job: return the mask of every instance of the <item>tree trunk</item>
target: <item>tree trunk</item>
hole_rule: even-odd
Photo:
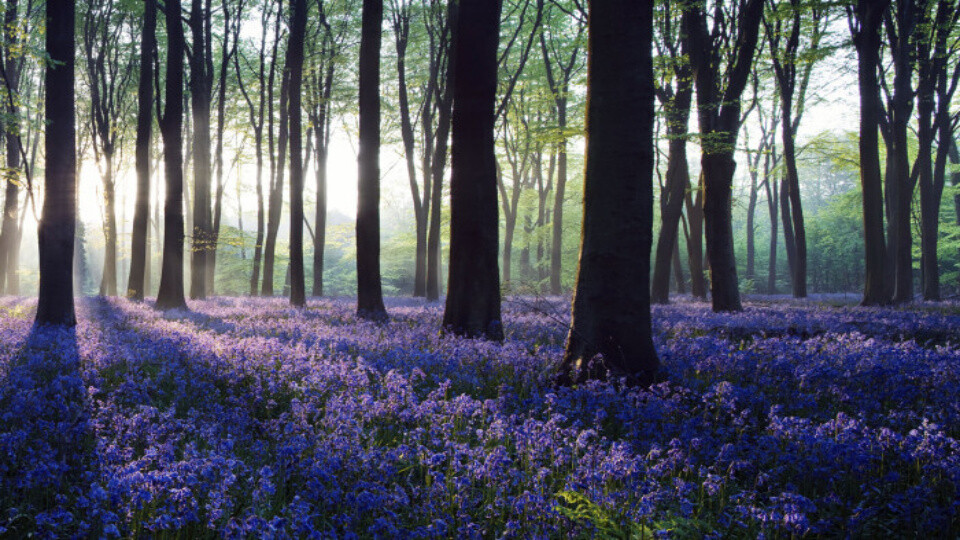
[[[740,297],[733,238],[732,223],[732,181],[736,166],[731,153],[719,152],[714,154],[704,153],[702,160],[702,169],[704,173],[704,213],[706,249],[710,267],[710,286],[714,311],[741,311],[742,307]]]
[[[590,0],[588,59],[587,136],[583,229],[570,332],[557,380],[562,384],[576,383],[588,378],[625,377],[631,382],[648,385],[654,381],[659,363],[652,339],[649,288],[650,252],[652,243],[654,146],[654,90],[651,46],[653,30],[653,3],[630,0]]]
[[[3,65],[6,90],[9,95],[3,106],[9,118],[4,121],[7,157],[5,179],[5,195],[2,222],[0,226],[0,294],[18,294],[17,265],[18,239],[20,235],[18,213],[18,208],[20,177],[20,153],[21,149],[19,131],[20,125],[18,99],[9,97],[17,95],[19,88],[20,70],[14,49],[16,45],[17,0],[7,0],[4,20],[3,43]]]
[[[657,243],[651,290],[651,301],[656,304],[667,304],[669,300],[669,291],[670,269],[674,247],[677,242],[679,224],[683,210],[684,199],[689,186],[689,171],[686,150],[687,125],[692,101],[692,87],[689,83],[684,87],[679,88],[677,95],[669,105],[667,136],[669,140],[668,161],[665,186],[661,198],[661,231]]]
[[[380,321],[387,317],[383,301],[380,268],[380,172],[379,165],[380,143],[380,59],[383,0],[363,0],[362,29],[359,76],[359,105],[360,111],[358,205],[356,228],[357,246],[357,316]]]
[[[883,14],[890,0],[858,0],[855,8],[859,29],[853,37],[858,54],[858,75],[861,104],[860,123],[860,163],[864,221],[865,267],[865,283],[863,305],[882,305],[887,303],[884,275],[886,258],[883,225],[883,195],[878,146],[878,129],[880,114],[879,82],[877,76],[877,67],[879,62],[880,30]]]
[[[301,96],[304,55],[304,43],[306,31],[307,7],[307,0],[294,0],[291,21],[291,31],[287,54],[287,62],[290,72],[289,96],[290,134],[290,161],[291,165],[290,180],[290,261],[289,265],[290,287],[290,303],[296,307],[302,307],[306,304],[305,291],[305,276],[303,256],[303,226],[304,214],[303,205],[304,173],[302,145],[301,106]]]
[[[105,164],[105,175],[103,180],[105,209],[104,222],[105,251],[102,278],[99,291],[100,296],[116,296],[117,292],[117,236],[116,199],[112,150],[106,150],[104,154]]]
[[[437,131],[434,154],[432,161],[432,181],[430,199],[430,216],[427,246],[427,267],[426,296],[428,301],[437,301],[440,297],[440,286],[441,264],[440,260],[442,196],[443,184],[446,166],[453,100],[454,58],[452,53],[448,60],[447,73],[447,82],[444,89],[439,108]]]
[[[693,297],[699,299],[707,299],[707,288],[703,264],[703,187],[701,175],[696,193],[688,190],[685,199],[686,214],[689,225],[687,240],[688,262],[691,275],[691,292]]]
[[[189,22],[192,36],[192,47],[190,57],[190,90],[193,126],[192,138],[194,187],[193,194],[193,219],[191,263],[190,297],[196,299],[207,298],[207,277],[206,270],[211,238],[211,188],[210,183],[211,165],[210,138],[210,103],[209,80],[212,75],[208,72],[206,58],[208,54],[206,34],[206,18],[208,14],[204,9],[203,0],[193,0]]]
[[[137,301],[143,301],[149,273],[148,254],[148,240],[150,184],[150,149],[152,134],[153,70],[153,52],[156,40],[156,0],[145,0],[145,8],[140,50],[137,121],[135,161],[137,180],[137,189],[131,241],[131,260],[127,291],[127,297]]]
[[[181,16],[180,0],[165,0],[165,15],[168,43],[166,81],[166,97],[160,131],[164,140],[164,156],[166,183],[166,194],[164,212],[164,238],[160,286],[155,306],[160,309],[185,309],[184,288],[183,248],[184,240],[182,144],[183,116],[183,70],[184,38]]]
[[[470,66],[470,70],[457,70],[453,83],[451,206],[450,256],[448,290],[442,326],[455,334],[501,341],[503,337],[498,259],[498,237],[497,180],[494,135],[500,17],[502,2],[498,0],[461,0],[458,18],[453,35],[453,55],[458,66]]]
[[[765,163],[765,182],[768,204],[768,210],[770,225],[770,237],[768,267],[767,294],[777,294],[777,269],[779,221],[778,220],[780,191],[768,163]]]
[[[47,90],[45,98],[45,196],[38,232],[40,276],[36,323],[72,326],[76,324],[72,273],[76,222],[76,175],[74,63],[75,53],[75,6],[73,0],[48,0],[46,7],[46,55],[53,61],[46,64],[45,83]]]

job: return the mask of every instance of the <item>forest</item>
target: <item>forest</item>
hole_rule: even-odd
[[[0,538],[957,538],[960,534],[960,305],[960,0],[0,0]]]

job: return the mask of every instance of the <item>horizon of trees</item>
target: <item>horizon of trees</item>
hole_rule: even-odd
[[[446,288],[456,219],[451,215],[451,155],[455,158],[457,9],[444,0],[296,0],[190,0],[177,9],[154,1],[97,0],[76,5],[76,177],[98,180],[80,193],[81,210],[90,212],[91,189],[99,199],[97,223],[77,223],[73,273],[78,293],[158,297],[159,306],[185,306],[185,299],[221,294],[293,295],[298,306],[306,295],[372,293],[365,311],[380,319],[383,294],[440,298]],[[945,0],[860,1],[740,0],[734,2],[659,0],[654,10],[652,54],[655,102],[654,251],[651,257],[651,301],[665,303],[676,291],[712,301],[715,310],[738,310],[742,293],[863,291],[866,305],[955,296],[960,288],[960,201],[954,96],[960,73],[960,2]],[[501,293],[560,294],[574,289],[579,249],[587,99],[587,5],[577,0],[504,0],[499,11],[493,113],[494,214],[485,209],[496,283],[484,296]],[[0,239],[0,295],[33,292],[38,284],[30,235],[22,234],[46,202],[37,181],[46,171],[42,113],[50,90],[44,80],[43,15],[50,4],[36,0],[4,0],[2,42],[4,182]],[[833,79],[856,81],[862,119],[859,129],[799,136]],[[329,165],[359,129],[362,180],[356,237],[352,217],[330,209],[330,196],[344,172]],[[380,72],[366,100],[356,98],[371,64]],[[363,35],[379,37],[363,68]],[[375,13],[362,33],[361,12]],[[363,103],[374,103],[379,112],[365,116]],[[466,269],[481,260],[470,250]],[[377,118],[375,133],[364,118]],[[857,67],[838,73],[845,61]]]

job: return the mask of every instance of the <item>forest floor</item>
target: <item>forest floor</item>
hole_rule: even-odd
[[[311,299],[306,310],[290,309],[284,300],[220,298],[190,303],[192,312],[161,312],[121,299],[80,299],[76,331],[32,329],[35,299],[0,298],[0,536],[80,537],[449,537],[462,538],[597,537],[892,537],[955,538],[960,532],[960,319],[954,304],[896,310],[774,302],[760,297],[739,314],[713,314],[706,304],[689,302],[654,308],[655,341],[662,360],[662,382],[645,391],[604,382],[559,389],[550,382],[565,339],[568,305],[563,299],[506,298],[504,320],[508,339],[502,344],[455,338],[439,333],[442,306],[408,299],[388,300],[391,321],[381,325],[355,320],[353,301]]]

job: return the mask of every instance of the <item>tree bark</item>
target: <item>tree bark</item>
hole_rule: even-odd
[[[886,261],[883,225],[883,194],[878,145],[878,129],[881,111],[877,73],[879,63],[880,29],[884,13],[890,0],[858,0],[854,8],[848,8],[853,38],[858,54],[858,80],[861,103],[860,122],[860,163],[864,228],[865,260],[865,279],[863,305],[885,305],[888,301],[884,279]]]
[[[304,171],[302,145],[301,96],[304,55],[304,44],[306,32],[307,6],[306,0],[294,0],[292,8],[290,41],[288,46],[286,62],[290,71],[289,97],[290,159],[291,168],[290,177],[290,261],[289,265],[290,285],[290,303],[296,307],[302,307],[306,304],[305,291],[305,277],[303,255],[303,222],[304,218],[303,201]]]
[[[683,15],[683,23],[697,94],[700,133],[703,141],[701,163],[704,191],[704,213],[707,251],[710,270],[712,302],[714,311],[742,311],[734,247],[732,224],[732,183],[735,170],[734,152],[740,126],[741,96],[750,73],[757,44],[763,5],[761,0],[740,0],[736,5],[736,15],[733,28],[726,28],[722,21],[715,17],[712,30],[708,30],[704,3],[699,2],[687,7]],[[730,52],[721,44],[725,40],[733,40],[737,45]]]
[[[455,334],[470,337],[484,337],[498,342],[503,339],[498,261],[498,222],[496,165],[494,135],[500,17],[502,0],[461,0],[458,18],[453,35],[453,55],[458,66],[470,66],[469,70],[457,70],[453,84],[450,264],[447,296],[442,326]]]
[[[22,62],[18,61],[13,50],[17,40],[15,33],[17,20],[18,4],[17,0],[7,0],[4,18],[3,45],[3,57],[4,81],[8,95],[4,106],[8,119],[3,122],[6,142],[6,170],[5,195],[2,220],[0,227],[0,294],[18,294],[17,266],[19,242],[16,241],[20,235],[18,215],[20,154],[21,150],[19,133],[20,125],[18,99],[14,98],[19,91],[19,81]]]
[[[36,323],[71,326],[76,324],[72,273],[76,222],[76,158],[75,135],[75,6],[73,0],[48,0],[46,7],[46,52],[52,62],[48,63],[45,72],[46,95],[45,100],[45,154],[46,158],[45,179],[45,194],[41,219],[38,230],[40,276]]]
[[[589,25],[586,169],[584,183],[584,215],[580,254],[572,312],[572,320],[565,353],[558,374],[558,383],[573,384],[588,378],[625,377],[631,382],[648,385],[654,381],[659,363],[652,339],[649,284],[650,251],[652,244],[654,146],[654,88],[652,60],[653,2],[636,2],[632,0],[591,0]]]
[[[153,64],[152,56],[156,41],[156,0],[145,0],[143,28],[141,33],[135,160],[137,179],[137,190],[131,240],[131,260],[127,291],[127,297],[140,302],[144,299],[148,271],[148,240],[150,184],[150,148],[152,136]]]
[[[357,247],[357,316],[380,321],[387,317],[383,301],[380,268],[380,172],[379,165],[380,143],[380,66],[381,28],[383,16],[383,0],[363,0],[359,79],[359,106],[360,110],[358,208],[356,227]]]
[[[210,82],[212,75],[208,70],[207,57],[210,53],[207,46],[207,20],[210,15],[204,6],[204,0],[192,0],[189,22],[192,38],[192,47],[190,57],[190,91],[193,126],[193,134],[192,138],[194,187],[193,194],[193,219],[191,263],[190,297],[196,299],[207,298],[207,277],[206,270],[211,238],[211,188],[210,184],[211,166],[210,135]]]
[[[164,156],[166,183],[166,193],[164,209],[164,237],[160,285],[156,303],[157,309],[186,309],[184,294],[184,268],[183,249],[184,239],[182,142],[183,118],[183,77],[184,35],[181,20],[181,0],[165,0],[165,17],[168,42],[166,80],[166,97],[160,131],[164,140]]]

